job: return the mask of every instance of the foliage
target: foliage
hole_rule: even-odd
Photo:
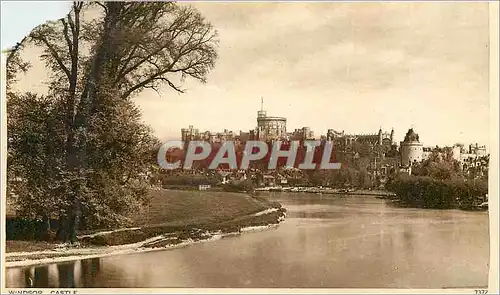
[[[64,214],[72,206],[68,196],[75,193],[74,188],[76,183],[81,183],[81,190],[78,197],[81,203],[86,227],[102,227],[125,221],[123,217],[139,208],[145,201],[148,184],[145,178],[154,163],[151,155],[157,146],[157,140],[152,136],[149,128],[141,123],[139,111],[130,102],[122,101],[111,103],[107,111],[101,111],[92,117],[92,127],[87,134],[89,135],[85,177],[81,177],[78,173],[67,169],[65,147],[64,118],[60,102],[30,93],[19,96],[11,95],[7,103],[8,113],[8,153],[9,191],[14,194],[19,210],[19,215],[29,218],[55,217],[60,213]]]
[[[249,179],[245,180],[239,181],[233,181],[224,185],[223,187],[224,191],[231,192],[253,192],[254,188],[254,186],[253,182]]]
[[[410,206],[428,208],[446,209],[450,208],[473,209],[476,204],[483,201],[488,191],[488,187],[487,182],[481,181],[468,181],[464,179],[442,180],[423,176],[405,176],[401,175],[392,179],[386,186],[388,190],[394,192],[401,203]]]
[[[9,93],[7,103],[8,154],[7,158],[8,170],[8,191],[13,194],[20,209],[19,215],[30,218],[40,218],[45,215],[50,215],[50,212],[56,212],[61,202],[61,195],[66,191],[62,175],[64,163],[60,156],[64,153],[64,136],[60,127],[61,117],[61,105],[46,97],[30,93],[23,94]]]
[[[342,167],[341,169],[335,170],[313,170],[308,173],[308,185],[317,186],[325,186],[341,188],[348,187],[367,188],[372,187],[372,181],[370,177],[366,171],[360,171],[356,169],[349,167]]]
[[[433,152],[430,157],[420,163],[413,166],[412,169],[412,174],[416,176],[428,176],[437,179],[454,179],[462,177],[461,172],[460,163],[456,160],[451,157],[451,152],[444,153]]]
[[[181,174],[179,175],[161,175],[160,177],[162,185],[186,185],[191,186],[206,185],[216,186],[222,180],[216,175],[197,175],[187,174],[185,175]]]
[[[181,6],[171,2],[87,2],[89,3],[77,2],[66,18],[39,26],[30,35],[31,41],[44,49],[43,59],[54,75],[53,84],[54,89],[61,89],[61,82],[72,84],[77,82],[77,90],[83,91],[90,72],[98,68],[107,74],[106,83],[117,90],[123,99],[146,88],[157,90],[161,84],[166,84],[176,91],[185,92],[176,81],[188,77],[204,82],[209,71],[214,67],[217,56],[216,47],[218,43],[217,34],[212,25],[195,9],[186,5]],[[88,12],[101,16],[91,20],[83,19]],[[63,89],[67,91],[72,85],[67,85]]]
[[[140,112],[131,100],[133,95],[147,88],[157,90],[161,83],[178,92],[183,92],[179,85],[187,76],[205,83],[207,74],[215,66],[217,41],[217,33],[198,11],[189,6],[166,2],[74,2],[72,9],[65,18],[36,27],[10,54],[7,67],[8,77],[8,183],[10,195],[15,197],[21,216],[29,218],[59,218],[59,239],[74,240],[77,228],[104,227],[125,222],[128,213],[138,210],[147,200],[148,179],[154,171],[154,156],[159,144],[149,128],[141,122]],[[42,48],[41,59],[50,73],[49,92],[46,96],[10,91],[19,71],[26,71],[30,65],[21,60],[24,43]],[[89,15],[97,15],[96,19],[87,19]]]
[[[22,50],[23,42],[19,42],[10,51],[9,49],[9,54],[7,59],[6,74],[6,78],[9,82],[6,86],[7,93],[12,93],[12,86],[11,88],[12,83],[16,82],[17,76],[19,72],[26,73],[32,65],[30,63],[23,60],[20,55],[20,50]]]

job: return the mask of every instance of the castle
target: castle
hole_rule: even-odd
[[[201,131],[191,126],[181,129],[182,141],[202,140],[214,143],[228,141],[243,143],[249,140],[259,140],[269,142],[279,140],[297,140],[302,141],[319,139],[333,142],[335,158],[346,165],[363,169],[368,168],[374,171],[380,171],[384,174],[397,169],[409,169],[412,165],[428,158],[433,153],[450,154],[465,167],[470,167],[474,165],[482,165],[487,154],[485,146],[469,145],[468,149],[461,145],[456,145],[450,148],[434,148],[424,147],[418,135],[413,128],[409,129],[403,140],[398,144],[395,139],[395,132],[393,128],[389,131],[383,131],[381,127],[377,133],[365,134],[347,134],[343,131],[337,131],[333,129],[328,129],[326,135],[316,139],[312,130],[308,127],[297,128],[292,132],[287,132],[287,121],[286,117],[268,116],[261,98],[261,108],[257,112],[256,122],[257,126],[247,132],[241,132],[237,133],[226,129],[222,132]]]
[[[366,145],[391,147],[394,143],[394,129],[391,130],[391,132],[383,132],[380,127],[378,133],[368,134],[345,134],[344,131],[340,132],[336,131],[333,129],[328,129],[326,137],[327,141],[341,142],[345,146],[351,146],[357,143]]]

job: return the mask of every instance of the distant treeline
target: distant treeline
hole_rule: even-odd
[[[469,210],[473,209],[482,202],[486,200],[486,195],[488,192],[488,186],[487,181],[483,180],[449,179],[444,180],[433,178],[426,176],[402,176],[401,175],[392,179],[387,183],[386,188],[390,191],[396,194],[396,200],[403,205],[414,207],[425,208],[446,209],[457,208],[465,210]]]
[[[187,186],[210,185],[215,186],[219,184],[222,178],[217,176],[199,175],[195,175],[187,174],[185,175],[163,175],[159,178],[163,186],[169,186],[182,185]]]
[[[240,192],[244,191],[249,192],[253,192],[255,184],[250,179],[238,181],[233,181],[229,183],[225,184],[221,184],[221,177],[216,175],[192,175],[188,174],[186,175],[163,175],[160,180],[162,184],[165,188],[173,189],[192,190],[197,190],[199,185],[211,185],[212,188],[217,187],[225,191],[232,192]]]

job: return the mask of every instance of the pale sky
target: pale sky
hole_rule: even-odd
[[[164,86],[159,97],[155,92],[145,91],[135,98],[143,112],[145,122],[152,126],[160,139],[179,138],[181,128],[191,125],[202,130],[220,131],[224,129],[248,131],[256,126],[256,115],[260,105],[260,96],[264,97],[264,106],[269,115],[286,117],[288,131],[308,125],[317,135],[325,134],[329,128],[350,133],[376,133],[380,127],[385,130],[395,129],[397,141],[401,141],[409,128],[414,127],[424,145],[450,145],[457,142],[489,144],[489,102],[488,83],[489,63],[488,4],[439,2],[429,3],[197,3],[193,3],[218,30],[220,38],[219,57],[215,68],[209,75],[206,85],[188,79],[182,87],[188,90],[186,94],[178,94]],[[43,10],[32,2],[15,4],[2,2],[2,47],[17,42],[38,23],[63,16],[66,3],[43,3]],[[43,75],[35,69],[21,83],[28,90],[39,85]]]

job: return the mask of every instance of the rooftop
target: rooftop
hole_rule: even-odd
[[[419,142],[419,136],[418,134],[414,132],[414,131],[413,128],[409,129],[405,136],[404,141],[405,142]]]

